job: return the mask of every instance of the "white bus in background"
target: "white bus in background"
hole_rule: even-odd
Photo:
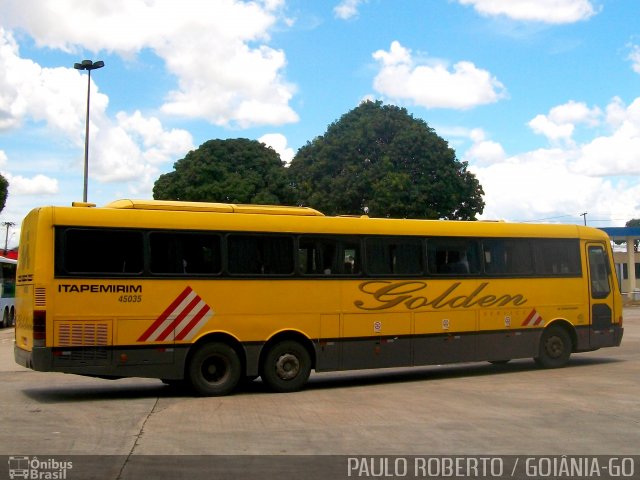
[[[0,311],[2,315],[0,322],[0,327],[4,328],[15,325],[15,303],[14,305],[15,295],[16,271],[17,261],[15,260],[0,256]]]

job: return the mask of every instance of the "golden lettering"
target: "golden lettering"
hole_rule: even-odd
[[[510,305],[519,306],[525,304],[528,300],[521,294],[505,294],[499,295],[491,294],[479,295],[490,286],[488,281],[480,284],[470,293],[466,294],[461,282],[454,282],[441,292],[429,292],[428,282],[418,281],[404,281],[396,282],[381,280],[363,282],[359,286],[359,290],[366,295],[372,302],[357,300],[353,303],[358,309],[371,311],[384,310],[403,305],[407,310],[415,310],[427,307],[434,309],[451,308],[470,308],[475,306],[485,308],[492,306],[506,306]]]

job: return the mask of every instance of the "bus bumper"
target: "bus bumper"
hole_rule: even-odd
[[[53,371],[51,360],[52,357],[50,348],[40,347],[34,347],[31,352],[14,345],[14,359],[17,364],[36,371]]]

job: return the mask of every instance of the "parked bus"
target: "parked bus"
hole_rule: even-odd
[[[608,237],[599,230],[582,226],[383,219],[363,217],[328,217],[310,208],[159,201],[118,200],[99,209],[88,203],[70,207],[44,207],[31,211],[22,224],[17,283],[17,316],[15,354],[16,363],[38,371],[56,371],[107,378],[148,377],[190,385],[199,395],[223,395],[232,392],[240,381],[258,377],[274,391],[285,392],[302,389],[311,372],[410,366],[478,361],[503,362],[519,358],[532,358],[543,367],[563,367],[572,353],[620,345],[623,334],[622,306]]]
[[[17,264],[16,260],[0,256],[0,309],[2,316],[0,327],[9,327],[14,325],[15,321],[15,308],[14,304],[15,296],[16,270]]]

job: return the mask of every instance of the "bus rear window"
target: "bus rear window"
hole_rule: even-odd
[[[105,229],[90,229],[69,228],[56,231],[56,274],[111,275],[137,275],[142,273],[144,262],[143,236],[142,232],[136,231]]]

